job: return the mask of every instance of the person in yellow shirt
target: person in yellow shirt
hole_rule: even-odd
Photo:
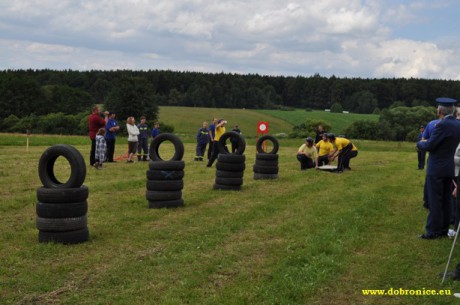
[[[299,147],[297,154],[297,158],[301,165],[301,170],[305,170],[311,168],[318,168],[318,154],[316,148],[313,144],[313,139],[309,137],[306,139],[304,144]]]
[[[340,137],[336,137],[331,133],[326,135],[334,148],[333,152],[330,154],[329,159],[331,161],[338,157],[337,173],[341,173],[345,169],[352,170],[349,166],[350,159],[356,157],[358,153],[357,149],[350,140],[345,138]]]
[[[318,150],[318,164],[319,166],[328,165],[329,163],[329,156],[330,154],[333,150],[333,146],[329,141],[327,137],[327,133],[322,133],[322,140],[321,140],[315,145]]]
[[[225,125],[227,121],[223,119],[219,119],[215,127],[214,145],[211,157],[208,162],[207,167],[211,167],[213,163],[217,158],[219,153],[219,151],[217,147],[217,144],[220,138],[226,131]]]

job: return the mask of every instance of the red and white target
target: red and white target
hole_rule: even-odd
[[[258,122],[258,133],[259,133],[263,134],[268,133],[268,122]]]

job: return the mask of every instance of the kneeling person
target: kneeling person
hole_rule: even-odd
[[[299,149],[297,153],[297,158],[301,165],[301,170],[305,170],[311,168],[318,168],[318,154],[316,148],[313,144],[313,139],[309,137],[307,138],[306,138],[305,142]]]

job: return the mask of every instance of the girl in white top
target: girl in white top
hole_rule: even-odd
[[[131,159],[137,151],[138,140],[139,130],[137,126],[135,125],[135,121],[134,117],[130,117],[127,119],[127,123],[128,139],[128,158],[127,162],[130,163],[135,162]]]

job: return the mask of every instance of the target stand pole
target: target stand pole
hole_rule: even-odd
[[[29,150],[29,143],[30,131],[28,128],[26,131],[26,151],[28,154]]]

